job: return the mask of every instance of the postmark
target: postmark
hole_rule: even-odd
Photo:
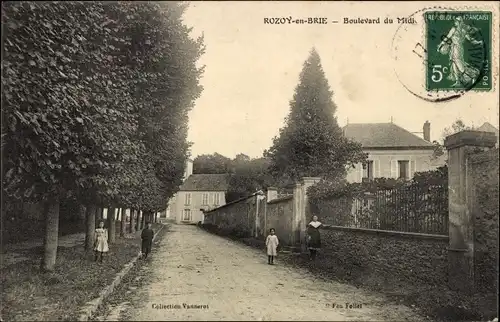
[[[491,68],[492,50],[492,12],[478,10],[472,11],[458,10],[446,7],[430,7],[418,11],[410,15],[407,19],[413,19],[415,24],[402,24],[398,27],[393,39],[392,45],[395,75],[402,86],[416,97],[431,102],[442,102],[456,99],[471,91],[488,91],[493,89]],[[468,28],[460,23],[467,21]],[[481,19],[480,24],[475,21]],[[457,58],[463,58],[460,62]]]
[[[491,62],[492,48],[491,34],[492,22],[492,13],[484,11],[429,11],[424,14],[426,29],[427,64],[426,69],[426,87],[428,91],[444,90],[448,91],[465,90],[492,90]]]

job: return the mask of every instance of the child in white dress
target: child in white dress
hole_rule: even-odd
[[[266,243],[268,259],[268,264],[270,265],[274,265],[274,258],[277,254],[277,248],[279,244],[279,242],[278,238],[275,234],[275,230],[276,229],[272,228],[270,230],[270,234],[268,235],[266,239]]]
[[[106,228],[104,228],[104,223],[103,221],[99,222],[99,226],[95,231],[94,252],[95,250],[95,261],[97,261],[100,254],[100,260],[102,263],[103,259],[103,253],[107,253],[109,251],[108,242],[108,232]]]

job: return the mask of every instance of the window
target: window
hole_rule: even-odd
[[[373,160],[369,160],[366,164],[363,165],[363,180],[373,180],[374,176],[374,164]]]
[[[220,197],[219,193],[214,193],[214,205],[218,206],[220,203]]]
[[[191,213],[190,209],[184,209],[183,216],[183,221],[191,221]]]
[[[191,195],[190,193],[186,193],[185,198],[185,205],[190,205],[191,203]]]
[[[202,205],[208,205],[209,203],[209,194],[207,193],[203,193],[202,198]]]
[[[409,179],[409,161],[404,160],[406,161],[399,160],[398,163],[399,174],[398,178],[403,179]]]

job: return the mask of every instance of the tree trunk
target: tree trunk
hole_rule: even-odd
[[[80,222],[85,222],[86,218],[86,207],[83,205],[79,205],[78,211],[79,210],[78,218]]]
[[[130,212],[130,224],[129,231],[131,234],[135,233],[135,222],[134,217],[136,213],[136,211],[135,209],[131,209]]]
[[[103,210],[104,209],[100,207],[96,207],[95,212],[96,210],[95,219],[95,228],[98,227],[99,222],[102,220]]]
[[[141,230],[144,229],[145,222],[147,214],[146,212],[142,211],[141,212],[141,226],[140,228]]]
[[[126,229],[127,220],[126,217],[126,209],[122,208],[120,209],[120,213],[121,219],[120,217],[121,222],[120,231],[120,237],[124,238],[125,237]]]
[[[136,231],[139,231],[140,229],[141,220],[142,220],[141,218],[141,214],[140,210],[136,210],[137,215],[136,218]]]
[[[58,242],[59,218],[59,200],[57,199],[47,204],[45,211],[45,218],[46,224],[44,242],[44,255],[41,267],[43,271],[53,271],[55,267],[57,254]]]
[[[86,209],[86,227],[85,246],[85,250],[88,251],[92,251],[93,246],[95,237],[95,227],[96,208],[97,207],[88,205]]]
[[[107,216],[108,226],[108,242],[110,243],[114,243],[115,241],[116,226],[115,225],[115,208],[113,207],[109,207],[111,208],[108,208]]]

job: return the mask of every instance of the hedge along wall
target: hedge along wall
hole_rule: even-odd
[[[266,218],[266,223],[267,231],[265,235],[266,237],[270,228],[274,228],[277,236],[281,245],[290,245],[292,240],[293,228],[292,224],[293,216],[293,196],[289,196],[278,199],[272,200],[267,203]]]
[[[470,156],[468,164],[468,180],[469,208],[475,216],[474,221],[474,257],[475,273],[474,271],[476,291],[486,293],[496,293],[498,284],[498,250],[499,206],[498,202],[499,198],[499,155],[498,148],[487,152]]]
[[[446,285],[448,268],[447,257],[448,237],[435,235],[424,235],[355,228],[335,227],[326,227],[321,229],[322,255],[318,258],[317,265],[323,269],[328,270],[339,277],[357,281],[361,283],[372,276],[395,285]]]

